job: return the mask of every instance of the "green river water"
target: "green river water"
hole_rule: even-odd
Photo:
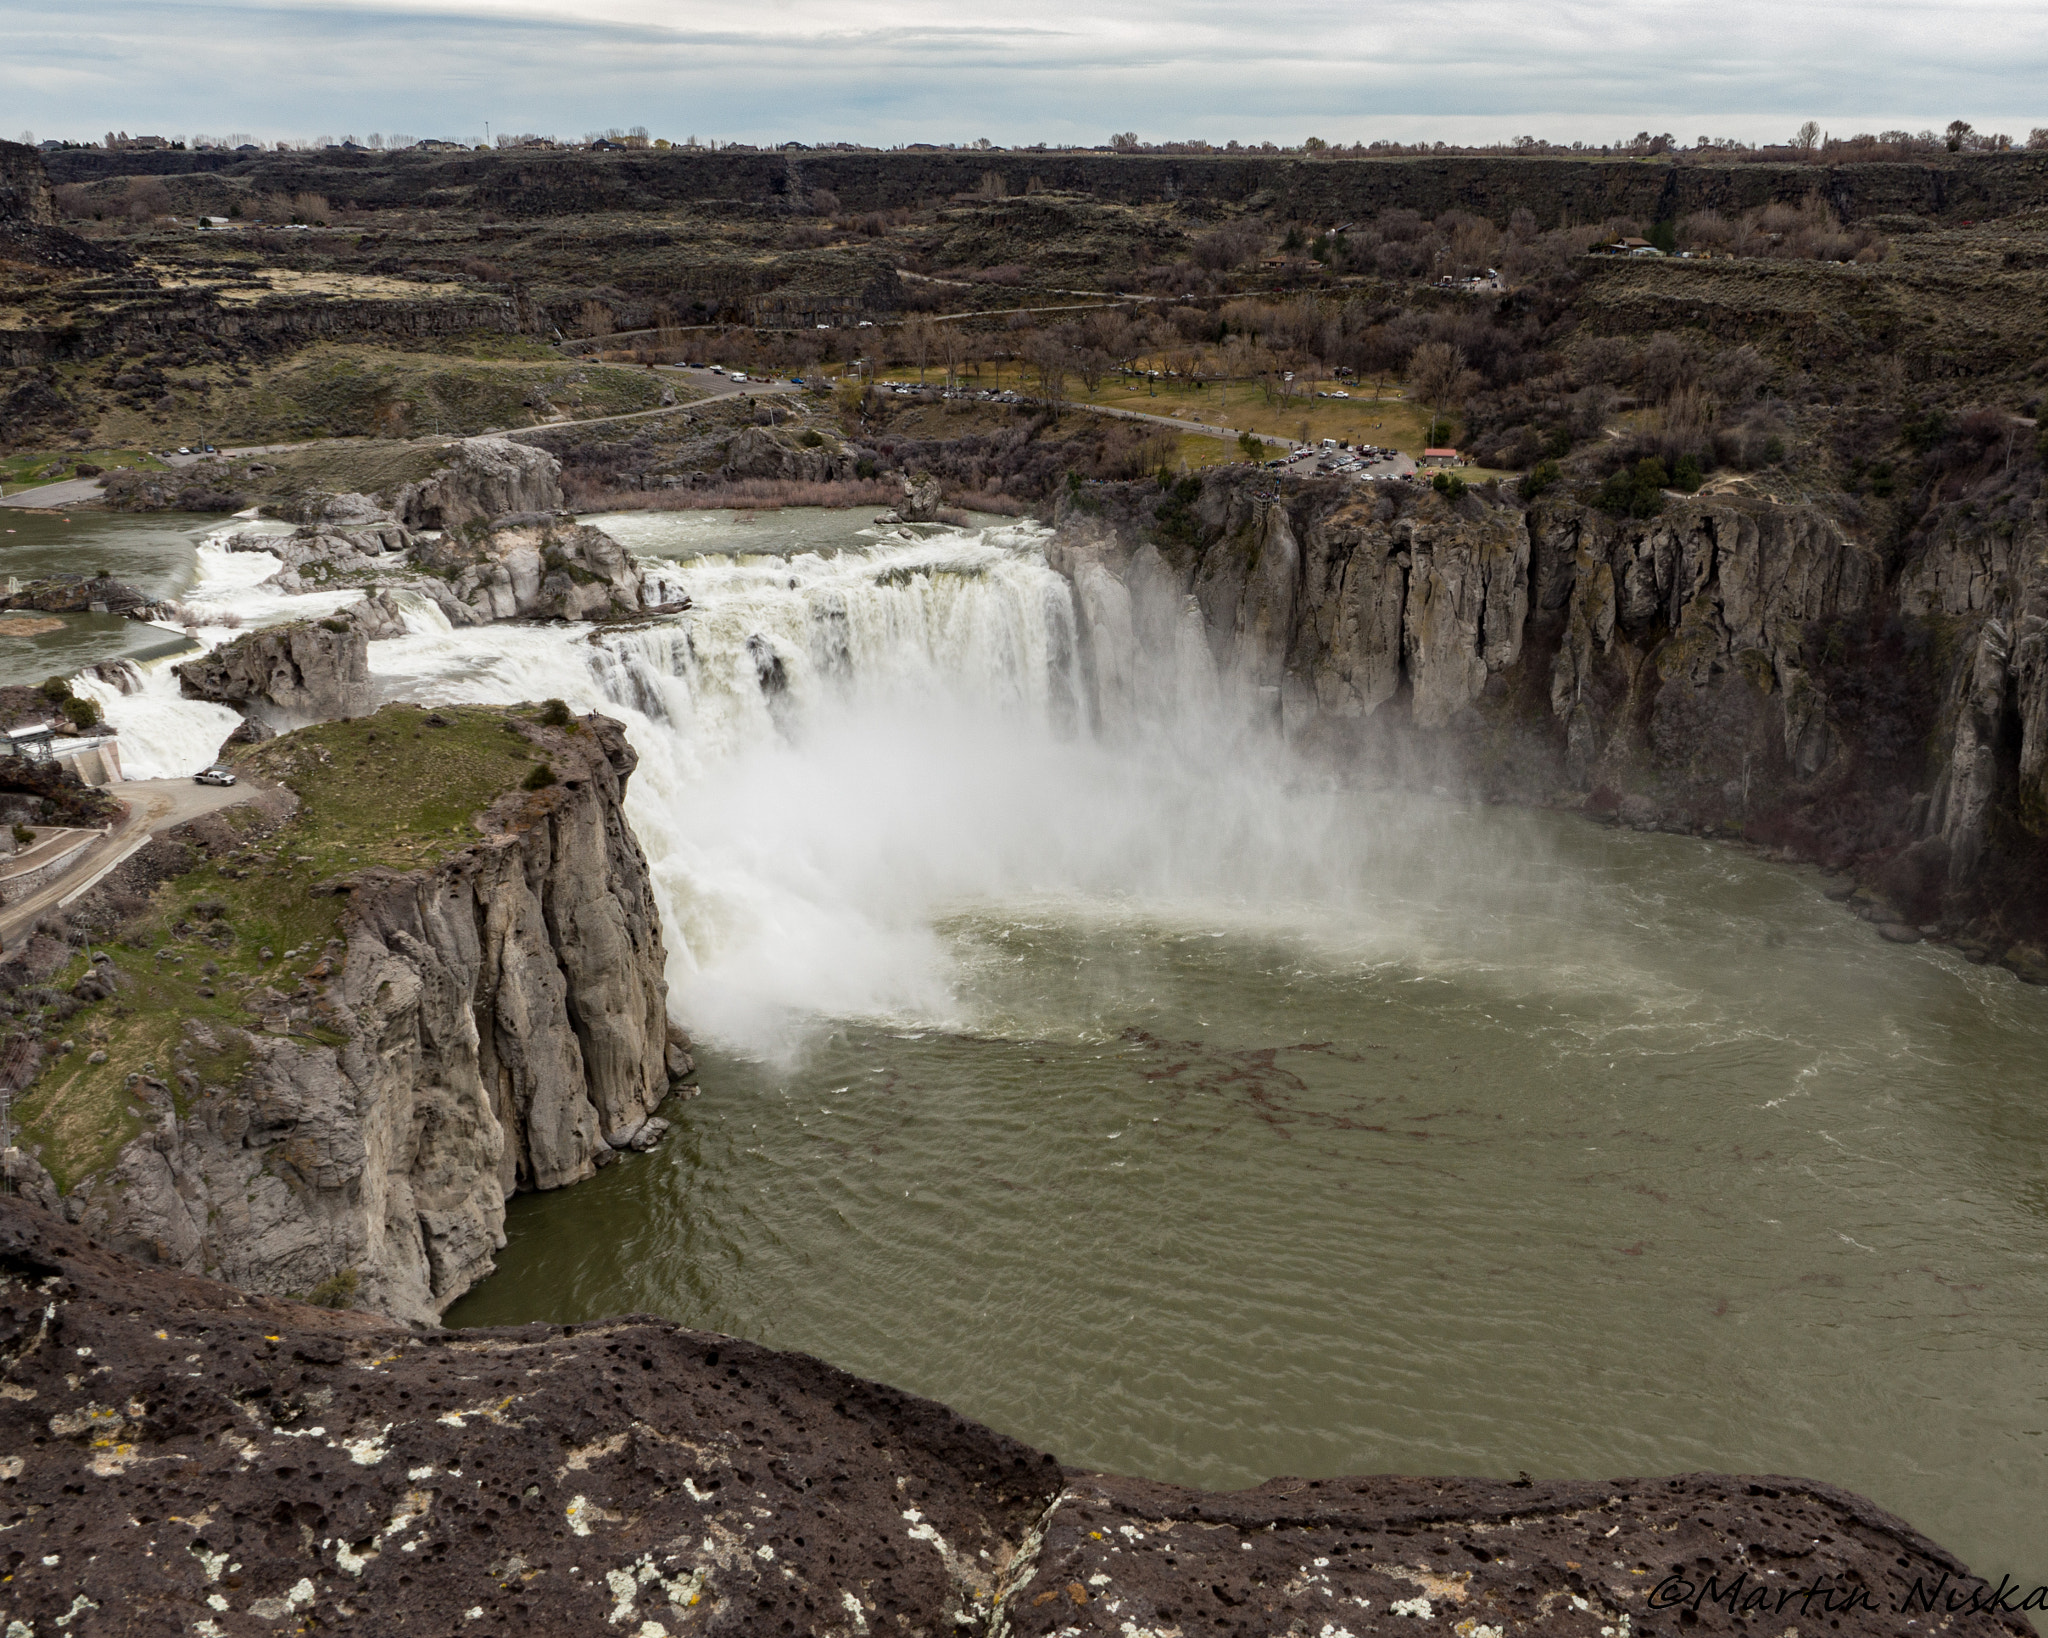
[[[665,1146],[571,1190],[514,1200],[499,1272],[451,1313],[458,1325],[583,1320],[637,1310],[792,1348],[930,1395],[1078,1464],[1213,1487],[1356,1471],[1610,1477],[1710,1469],[1817,1476],[1869,1494],[1986,1571],[2048,1581],[2048,1174],[2048,995],[1931,947],[1891,947],[1820,896],[1817,876],[1693,840],[1604,830],[1570,818],[1445,806],[1377,886],[1339,882],[1324,901],[1155,907],[1100,899],[969,903],[944,919],[971,1028],[818,1025],[793,1059],[700,1053],[701,1087]]]

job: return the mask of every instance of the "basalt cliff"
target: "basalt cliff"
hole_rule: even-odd
[[[1297,742],[1341,765],[1450,795],[1577,808],[1626,824],[1744,839],[1837,868],[1853,905],[1895,940],[1937,935],[2047,982],[2048,893],[2048,526],[2032,489],[1943,510],[1903,547],[1840,506],[1735,492],[1670,497],[1656,518],[1617,518],[1575,501],[1469,490],[1454,498],[1407,484],[1283,483],[1239,471],[1173,484],[1082,486],[1062,499],[1052,558],[1072,580],[1102,722],[1172,701],[1188,682],[1234,687]]]
[[[242,776],[267,786],[255,804],[199,819],[150,844],[77,908],[63,937],[42,933],[5,970],[17,1023],[6,1064],[28,1155],[12,1157],[23,1189],[113,1247],[258,1292],[316,1292],[409,1321],[429,1321],[491,1267],[511,1193],[573,1184],[665,1128],[655,1112],[691,1063],[666,1017],[663,943],[644,858],[621,812],[635,758],[616,723],[556,707],[506,710],[399,707],[278,737],[242,754]]]

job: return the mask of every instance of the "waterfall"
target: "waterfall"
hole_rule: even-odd
[[[1198,920],[1237,902],[1315,905],[1356,842],[1262,735],[1218,707],[1216,677],[1197,625],[1178,605],[1091,612],[1092,676],[1086,676],[1073,587],[1046,563],[1047,531],[1028,523],[912,534],[843,531],[839,544],[780,553],[701,551],[705,520],[686,520],[676,534],[688,554],[663,558],[659,521],[638,520],[634,541],[661,599],[690,607],[634,625],[451,625],[428,599],[400,592],[408,634],[370,644],[369,667],[382,699],[499,704],[553,698],[622,719],[640,761],[626,805],[663,900],[673,1006],[686,1025],[739,1051],[789,1051],[821,1018],[858,1017],[962,1025],[959,949],[939,928],[953,913],[997,900],[1046,902],[1065,915],[1121,902],[1184,906]],[[131,679],[78,681],[122,730],[124,763],[138,776],[186,776],[211,760],[238,719],[230,709],[181,698],[169,662],[144,662]],[[222,552],[208,542],[188,605],[212,620],[194,635],[212,645],[244,626],[330,613],[360,592],[288,596],[261,587],[269,553]],[[1163,623],[1166,669],[1108,641],[1118,631]]]
[[[113,667],[95,667],[72,678],[73,691],[98,703],[106,720],[119,731],[122,771],[129,780],[187,777],[213,762],[223,741],[241,724],[241,715],[227,706],[182,698],[174,668],[185,656],[174,655],[121,663],[116,677],[99,675]]]

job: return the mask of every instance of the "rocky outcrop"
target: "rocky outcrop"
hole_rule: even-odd
[[[41,153],[26,144],[0,140],[0,251],[10,260],[78,270],[109,270],[127,265],[128,257],[92,244],[58,227],[53,192]]]
[[[56,224],[53,193],[41,155],[27,144],[0,140],[0,227],[50,227]]]
[[[1415,485],[1290,483],[1239,473],[1159,485],[1094,485],[1063,498],[1049,558],[1071,579],[1099,718],[1106,724],[1225,699],[1311,748],[1397,780],[1502,800],[1579,807],[1634,825],[1744,837],[1863,873],[1883,895],[1871,918],[1910,937],[1923,928],[1970,939],[2026,976],[2048,972],[2037,945],[2048,929],[2043,813],[2048,813],[2048,518],[2020,476],[2016,495],[1951,502],[1895,575],[1858,509],[1726,493],[1665,497],[1660,516],[1627,520],[1548,496],[1532,506],[1476,488],[1454,498]]]
[[[1811,1480],[1695,1474],[1654,1480],[1282,1479],[1228,1495],[1078,1471],[932,1403],[804,1357],[656,1321],[414,1334],[370,1316],[291,1304],[121,1259],[45,1213],[0,1200],[0,1473],[14,1522],[5,1610],[24,1631],[250,1632],[296,1629],[862,1635],[1307,1634],[1397,1629],[1482,1634],[1749,1633],[1765,1608],[1781,1623],[1904,1638],[1933,1624],[1958,1638],[2030,1633],[1956,1557],[1860,1497]],[[1916,1583],[1942,1592],[1939,1616],[1904,1606]]]
[[[19,590],[0,596],[0,611],[31,610],[55,613],[99,612],[130,616],[149,606],[152,600],[137,588],[104,574],[53,577],[29,582]]]
[[[895,510],[901,521],[922,523],[937,521],[942,502],[942,492],[940,482],[929,473],[922,472],[903,477],[904,498]]]
[[[426,868],[356,870],[320,888],[345,899],[337,934],[323,949],[289,951],[305,969],[293,989],[258,983],[244,990],[247,1029],[188,1019],[168,1078],[131,1074],[131,1095],[149,1112],[144,1135],[123,1147],[111,1171],[72,1185],[65,1211],[120,1248],[261,1292],[304,1291],[345,1280],[362,1305],[406,1320],[429,1320],[491,1267],[510,1193],[580,1182],[637,1141],[690,1057],[666,1020],[663,946],[645,862],[620,809],[635,759],[616,723],[589,717],[554,730],[517,715],[504,719],[546,755],[553,782],[507,793],[477,819],[480,840]],[[335,753],[295,735],[263,746],[257,765],[281,771]],[[417,708],[390,707],[370,733],[411,731]],[[310,809],[295,820],[312,846],[323,816]],[[231,861],[245,842],[230,832],[216,839]]]
[[[419,567],[446,587],[449,600],[460,607],[472,622],[517,618],[587,619],[636,613],[642,606],[643,579],[637,564],[618,542],[597,528],[550,515],[504,518],[486,533],[452,533],[419,544],[412,555]]]
[[[336,580],[404,574],[411,568],[405,556],[414,544],[411,532],[389,516],[357,519],[350,525],[327,522],[306,523],[288,534],[245,530],[227,539],[226,548],[235,552],[266,552],[280,558],[281,570],[262,583],[264,587],[293,595],[330,588]]]
[[[323,620],[296,622],[248,633],[201,657],[175,667],[183,696],[231,705],[262,718],[273,728],[366,714],[372,707],[374,692],[367,665],[367,632],[360,623],[332,617]]]
[[[817,483],[852,478],[855,464],[853,457],[820,444],[810,446],[781,440],[764,428],[744,428],[727,442],[718,475],[725,480],[763,479]]]
[[[374,496],[352,491],[342,492],[313,491],[298,497],[284,515],[296,514],[292,520],[308,525],[331,525],[338,526],[396,523],[395,511]]]
[[[548,452],[505,438],[480,436],[453,446],[450,463],[421,482],[402,487],[391,510],[411,529],[459,530],[473,524],[514,514],[559,512],[563,505],[559,461]]]

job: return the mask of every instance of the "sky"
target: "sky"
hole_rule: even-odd
[[[1285,6],[1232,0],[1052,0],[1002,7],[951,0],[402,0],[82,0],[77,10],[40,0],[0,0],[0,136],[95,140],[108,130],[176,136],[247,134],[261,140],[403,134],[477,141],[489,130],[572,136],[637,125],[670,140],[1055,143],[1096,144],[1126,129],[1149,141],[1496,141],[1526,134],[1557,142],[1613,142],[1639,131],[1781,143],[1808,117],[1832,134],[1943,127],[1957,117],[2021,141],[2048,122],[2048,6],[2039,1],[1763,0],[1298,0]]]

